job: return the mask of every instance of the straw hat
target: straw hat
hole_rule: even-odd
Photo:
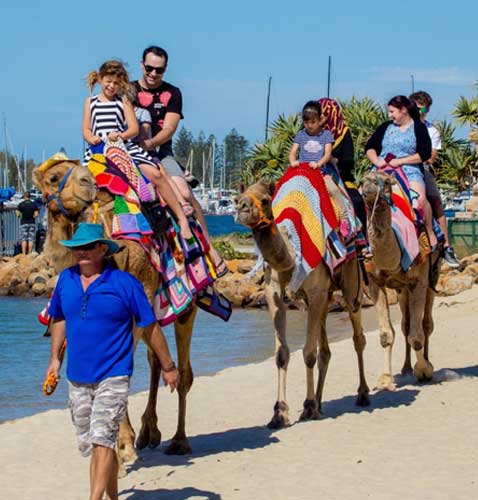
[[[76,164],[76,165],[80,165],[80,160],[76,159],[75,160],[69,159],[65,152],[59,151],[46,160],[36,168],[40,171],[44,172],[50,168],[57,164],[65,161]]]

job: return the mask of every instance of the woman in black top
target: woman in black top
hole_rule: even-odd
[[[431,246],[436,245],[437,241],[433,229],[431,207],[426,197],[426,192],[422,168],[422,164],[430,158],[432,153],[431,142],[426,126],[421,122],[418,109],[407,97],[399,95],[391,99],[388,104],[388,112],[391,119],[379,126],[367,143],[366,152],[368,159],[379,169],[387,164],[385,158],[390,154],[394,156],[388,163],[392,167],[401,167],[409,182],[411,189],[417,193],[419,206],[422,210]]]

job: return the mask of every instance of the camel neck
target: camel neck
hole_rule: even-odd
[[[391,209],[387,206],[379,209],[375,211],[374,216],[369,222],[369,229],[368,231],[370,243],[374,257],[374,263],[377,268],[381,270],[395,270],[400,267],[401,252],[392,227]]]
[[[282,235],[278,229],[275,223],[271,224],[271,225],[261,229],[253,229],[253,236],[260,250],[265,261],[274,269],[280,272],[290,270],[295,264],[294,259],[290,252],[288,247]]]

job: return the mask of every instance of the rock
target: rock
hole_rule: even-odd
[[[478,279],[478,263],[472,263],[468,265],[463,272],[462,275],[466,275],[471,276],[474,278],[475,282],[476,283]]]
[[[48,281],[49,277],[47,273],[43,271],[44,272],[34,272],[29,275],[27,281],[30,286],[33,286],[33,284],[38,283],[45,283]]]
[[[438,284],[440,289],[438,290],[440,294],[446,296],[455,295],[465,290],[472,288],[475,281],[475,277],[469,275],[461,274],[462,275],[446,276],[440,279]]]
[[[244,274],[248,273],[252,270],[256,263],[256,261],[251,259],[246,259],[238,261],[237,268],[237,272]]]
[[[18,273],[19,264],[13,259],[3,264],[0,268],[0,288],[4,287],[9,288],[11,283]]]
[[[9,290],[8,295],[17,296],[29,296],[30,294],[30,286],[25,282],[21,282],[9,288]]]
[[[32,293],[36,296],[40,296],[45,294],[47,290],[46,281],[42,282],[34,282],[31,288]]]

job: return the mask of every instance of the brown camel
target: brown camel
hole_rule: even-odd
[[[437,269],[439,256],[438,249],[428,258],[423,260],[418,255],[408,272],[403,272],[400,264],[401,251],[391,225],[391,206],[392,186],[396,181],[392,176],[377,172],[370,172],[361,179],[363,197],[370,213],[368,233],[373,255],[372,264],[369,274],[371,296],[377,307],[381,345],[385,349],[384,370],[378,381],[377,388],[392,390],[396,388],[392,373],[391,359],[395,334],[390,318],[389,307],[385,290],[386,287],[399,291],[399,300],[402,316],[402,329],[406,343],[406,353],[402,374],[412,373],[411,359],[411,347],[415,351],[417,360],[413,372],[418,380],[425,381],[432,379],[433,367],[429,360],[429,338],[433,330],[432,310],[434,297],[434,291],[430,284],[432,270]]]
[[[96,199],[99,205],[98,221],[104,225],[106,235],[111,235],[113,197],[104,190],[97,191],[94,178],[87,168],[68,161],[60,161],[43,172],[37,167],[33,173],[35,183],[41,191],[45,200],[49,199],[48,204],[48,232],[45,247],[45,251],[58,272],[75,263],[72,253],[58,243],[59,239],[70,239],[80,220],[88,220],[88,209]],[[193,374],[190,362],[190,345],[196,308],[183,315],[174,323],[180,376],[180,382],[178,388],[179,406],[177,431],[166,451],[167,454],[185,454],[191,451],[185,430],[186,400],[187,394],[193,382]],[[114,256],[114,260],[120,269],[130,272],[141,281],[151,301],[158,284],[158,274],[152,267],[146,254],[138,244],[132,241],[121,240],[122,251]],[[148,346],[148,358],[151,373],[148,403],[142,418],[142,426],[135,446],[140,449],[148,446],[153,449],[161,443],[161,434],[157,426],[156,404],[161,368],[159,360]],[[127,415],[121,424],[118,442],[118,452],[120,463],[134,461],[137,457],[134,444],[135,434]],[[149,333],[147,329],[134,328],[135,346],[143,335]],[[59,183],[70,173],[63,187]]]
[[[353,259],[339,267],[332,277],[323,262],[309,274],[303,283],[299,292],[306,300],[308,307],[306,342],[302,352],[306,367],[307,391],[300,420],[318,419],[320,415],[322,398],[327,369],[331,355],[326,332],[326,319],[328,311],[329,296],[335,283],[342,290],[352,324],[354,345],[357,354],[359,370],[359,384],[356,404],[362,406],[369,405],[369,389],[366,382],[363,363],[363,353],[366,342],[361,323],[361,275],[357,260]],[[286,376],[290,355],[286,337],[286,308],[283,301],[285,289],[290,279],[295,265],[294,254],[286,233],[280,231],[273,220],[271,202],[274,184],[260,181],[246,189],[242,186],[241,193],[236,199],[237,220],[252,229],[254,239],[268,265],[265,274],[265,289],[269,312],[273,321],[275,333],[275,357],[279,375],[277,400],[275,404],[273,417],[269,424],[269,428],[279,428],[289,425],[289,409],[286,399]],[[318,382],[315,390],[314,384],[314,367],[318,360]]]

